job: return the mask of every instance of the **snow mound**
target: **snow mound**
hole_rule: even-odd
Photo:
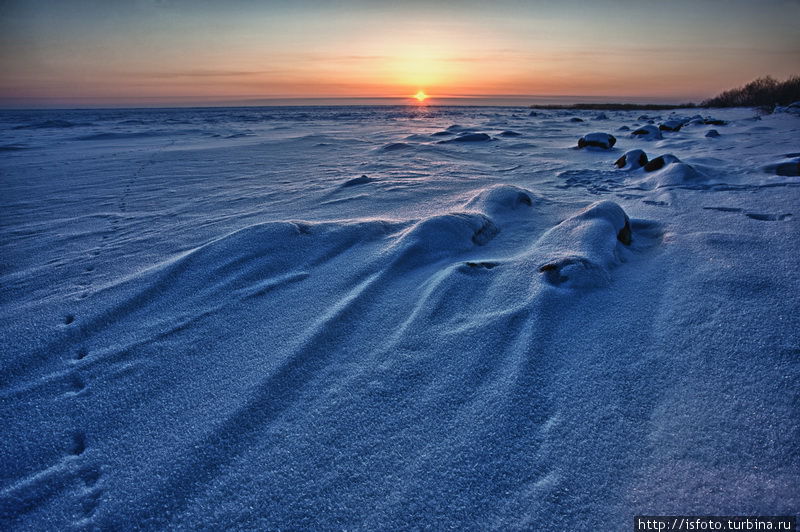
[[[490,216],[501,215],[509,212],[528,209],[534,205],[534,195],[529,191],[522,188],[510,185],[493,185],[478,192],[465,204],[465,208],[485,213]]]
[[[649,161],[643,168],[648,175],[638,183],[646,188],[658,188],[688,184],[694,184],[708,180],[707,176],[690,165],[683,162],[675,156],[671,154],[664,154]]]
[[[485,245],[497,235],[500,230],[489,217],[479,213],[455,212],[425,218],[400,231],[398,241],[387,250],[395,265],[405,270],[431,263],[456,253],[466,251],[475,247]]]
[[[616,139],[614,136],[607,133],[599,132],[594,132],[583,136],[578,141],[578,148],[580,149],[589,147],[593,148],[608,149],[612,148],[616,144]]]
[[[645,166],[648,162],[648,157],[644,151],[636,149],[627,152],[614,163],[619,169],[629,170],[641,168]]]
[[[655,174],[642,182],[643,184],[652,184],[657,188],[702,182],[707,180],[707,176],[688,164],[680,162],[675,162],[654,173]]]
[[[610,270],[622,262],[621,249],[631,244],[632,236],[630,220],[624,210],[616,203],[609,201],[601,201],[592,204],[575,215],[565,220],[545,233],[537,243],[537,248],[548,258],[537,268],[543,277],[544,281],[552,285],[568,288],[587,288],[607,285],[611,281]]]

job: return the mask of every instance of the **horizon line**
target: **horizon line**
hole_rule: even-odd
[[[669,105],[697,104],[691,100],[672,97],[590,95],[521,95],[479,95],[440,96],[430,95],[425,102],[417,102],[412,96],[294,97],[254,98],[199,101],[187,99],[171,101],[156,97],[132,101],[127,98],[99,98],[97,103],[80,103],[94,98],[87,97],[70,98],[66,101],[57,99],[41,98],[12,98],[0,99],[0,110],[11,110],[144,109],[173,108],[261,107],[288,107],[371,106],[396,106],[401,105],[423,107],[445,106],[526,107],[550,103],[559,104],[602,103]],[[146,100],[158,100],[150,103]]]

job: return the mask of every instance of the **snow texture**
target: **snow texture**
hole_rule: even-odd
[[[515,108],[408,106],[1,112],[0,247],[0,530],[627,530],[636,514],[787,515],[800,509],[800,408],[800,327],[798,117],[789,110],[756,118],[754,109],[714,110],[714,117],[644,116],[620,111],[573,113]],[[591,120],[602,120],[606,131],[635,130],[614,144],[611,134],[591,133]],[[575,138],[599,142],[603,148],[575,150]],[[705,133],[724,122],[724,134],[710,141]],[[657,124],[682,124],[662,136]]]

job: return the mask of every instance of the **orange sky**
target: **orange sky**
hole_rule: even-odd
[[[629,2],[621,1],[569,2],[279,2],[236,1],[227,3],[141,0],[126,2],[28,0],[0,4],[0,57],[4,74],[0,83],[0,104],[181,104],[298,98],[408,98],[422,89],[435,101],[463,97],[499,98],[554,95],[683,101],[701,99],[761,75],[788,76],[800,70],[800,46],[794,24],[800,14],[798,2]]]

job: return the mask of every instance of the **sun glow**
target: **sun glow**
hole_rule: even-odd
[[[413,96],[420,102],[421,102],[428,98],[428,96],[424,91],[420,90]]]

